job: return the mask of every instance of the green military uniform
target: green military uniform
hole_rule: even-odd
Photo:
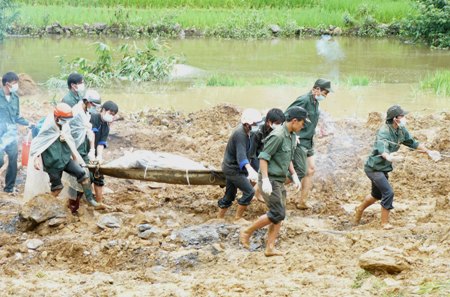
[[[58,138],[55,142],[48,147],[42,154],[42,159],[45,171],[48,172],[60,172],[64,170],[64,169],[71,159],[72,154],[69,145],[65,142],[63,142]]]
[[[364,168],[366,172],[373,172],[378,171],[385,172],[389,172],[393,170],[392,163],[382,157],[381,154],[385,152],[390,154],[399,150],[401,144],[405,145],[415,150],[420,144],[415,139],[414,140],[405,127],[400,127],[397,129],[393,128],[392,124],[386,124],[379,129],[376,138],[371,155],[368,158],[365,164]]]
[[[19,98],[16,93],[11,93],[8,101],[5,92],[0,86],[0,169],[4,164],[4,155],[7,154],[8,158],[8,165],[6,170],[4,192],[13,192],[14,190],[17,174],[18,145],[17,140],[18,135],[17,128],[17,124],[26,126],[30,124],[27,120],[20,116],[20,107]]]
[[[76,93],[76,94],[72,91],[71,90],[63,97],[62,102],[67,104],[71,107],[75,106],[81,99],[82,101],[82,97],[80,94]]]
[[[296,149],[296,137],[295,133],[290,133],[285,122],[282,127],[277,128],[271,132],[265,141],[263,151],[259,154],[258,158],[268,161],[268,176],[272,187],[272,191],[271,195],[267,195],[262,189],[262,173],[259,174],[259,180],[258,184],[263,197],[269,209],[267,216],[272,223],[277,224],[285,218],[286,208],[286,191],[284,185],[289,168],[290,163],[293,159],[294,153]]]
[[[300,142],[297,146],[295,153],[293,162],[295,170],[299,178],[302,179],[306,175],[307,167],[306,159],[314,154],[313,139],[315,134],[315,130],[319,120],[320,111],[319,110],[319,103],[314,97],[310,91],[309,93],[299,97],[287,108],[298,106],[304,108],[308,113],[311,123],[305,122],[304,128],[298,133],[298,135]]]

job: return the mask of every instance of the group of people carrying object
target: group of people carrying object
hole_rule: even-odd
[[[100,164],[103,160],[103,151],[106,147],[111,124],[118,112],[118,105],[110,100],[102,104],[100,94],[94,90],[85,90],[84,80],[82,75],[75,73],[70,74],[67,81],[69,91],[60,102],[54,107],[53,112],[44,118],[35,125],[22,118],[19,109],[19,98],[17,94],[19,78],[14,72],[8,72],[2,78],[3,87],[0,91],[0,145],[0,160],[2,166],[4,151],[8,154],[9,159],[4,192],[14,192],[17,172],[17,124],[28,126],[35,134],[31,143],[25,190],[25,194],[39,192],[36,188],[48,188],[48,184],[42,185],[42,179],[47,174],[52,195],[58,196],[63,188],[63,180],[68,186],[69,202],[68,206],[73,214],[78,211],[81,197],[84,196],[89,204],[95,207],[104,208],[103,195],[104,178],[101,174],[95,176],[86,168],[86,164],[91,163]],[[93,183],[95,195],[92,190]]]
[[[234,130],[227,143],[222,166],[226,179],[225,195],[217,201],[219,209],[217,217],[223,219],[228,209],[236,199],[238,188],[243,194],[237,201],[235,223],[250,224],[240,232],[240,241],[244,248],[250,249],[250,239],[253,232],[268,225],[267,241],[264,255],[269,256],[278,256],[284,254],[275,248],[275,242],[286,214],[286,190],[284,185],[292,183],[300,194],[294,198],[294,205],[301,210],[308,209],[307,201],[312,185],[312,179],[315,171],[314,148],[314,137],[320,114],[319,106],[332,90],[330,81],[322,78],[315,81],[312,89],[306,94],[297,98],[284,112],[276,108],[269,110],[264,120],[256,109],[247,109],[243,111],[240,123]],[[388,173],[393,170],[392,163],[401,160],[396,154],[401,144],[428,154],[432,159],[436,159],[438,152],[429,150],[412,138],[405,126],[407,112],[397,105],[388,108],[385,124],[379,129],[372,152],[365,163],[365,171],[372,184],[372,191],[356,210],[354,222],[359,224],[364,209],[381,199],[381,224],[384,229],[391,229],[389,222],[389,212],[392,208],[394,193],[388,181]],[[253,197],[265,202],[269,211],[251,224],[242,218]]]

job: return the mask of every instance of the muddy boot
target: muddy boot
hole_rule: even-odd
[[[93,196],[93,195],[90,182],[86,182],[81,184],[83,188],[84,194],[86,199],[89,204],[95,207],[98,207],[99,205],[95,200]]]
[[[381,225],[384,230],[389,230],[393,229],[393,227],[389,222],[389,218],[390,210],[386,209],[383,207],[381,207]]]

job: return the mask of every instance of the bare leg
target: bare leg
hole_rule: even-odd
[[[258,184],[257,183],[254,187],[255,193],[254,197],[255,197],[257,201],[265,203],[263,202],[265,202],[261,193],[259,189]]]
[[[57,197],[60,193],[62,190],[63,189],[56,189],[58,190],[51,191],[51,195],[54,195],[52,196]]]
[[[264,253],[266,257],[277,256],[281,256],[284,254],[283,253],[275,249],[275,242],[280,230],[281,226],[281,222],[277,224],[273,224],[269,225],[268,235],[267,240],[265,253]]]
[[[94,184],[94,188],[95,196],[96,201],[100,203],[103,201],[103,188],[104,187],[100,186]]]
[[[311,156],[307,158],[307,174],[302,180],[302,186],[299,200],[296,204],[297,208],[302,209],[307,209],[309,208],[306,203],[309,195],[309,193],[312,187],[313,180],[313,176],[315,172],[315,161],[314,156]]]
[[[219,211],[217,215],[217,218],[222,219],[224,218],[226,213],[228,209],[229,208],[219,208]]]
[[[253,232],[266,226],[272,223],[269,219],[267,215],[266,214],[261,216],[252,224],[252,225],[245,229],[241,231],[240,236],[240,241],[244,248],[249,249],[250,247],[250,238]]]
[[[376,202],[378,201],[370,195],[367,195],[361,204],[356,208],[355,213],[354,224],[359,224],[360,221],[362,216],[365,209]]]
[[[243,218],[243,214],[245,211],[247,207],[247,206],[242,205],[238,205],[237,208],[235,216],[234,223],[244,225],[250,224],[251,223],[247,220]]]
[[[381,207],[381,227],[382,225],[383,229],[388,230],[393,229],[393,227],[390,223],[389,225],[389,218],[390,210],[387,209],[383,207]]]

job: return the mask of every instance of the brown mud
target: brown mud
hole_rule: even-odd
[[[215,219],[217,200],[225,191],[218,186],[180,186],[106,178],[105,202],[114,207],[114,212],[94,211],[83,202],[78,215],[68,213],[64,221],[51,227],[45,222],[33,228],[20,222],[19,214],[24,204],[22,199],[24,170],[19,171],[19,196],[0,195],[0,289],[3,296],[408,296],[413,295],[448,296],[450,263],[450,158],[435,163],[426,155],[404,148],[400,151],[406,156],[405,161],[397,165],[390,177],[396,194],[391,219],[394,229],[386,232],[380,229],[380,210],[378,205],[368,208],[359,226],[352,225],[354,209],[370,190],[370,183],[363,171],[363,164],[373,142],[376,129],[383,121],[380,115],[372,112],[367,121],[351,120],[328,121],[324,130],[334,133],[316,139],[316,176],[310,200],[311,209],[304,211],[296,210],[292,202],[293,190],[288,186],[288,213],[276,246],[287,254],[283,257],[266,258],[263,254],[265,230],[257,231],[252,238],[251,251],[243,249],[238,242],[240,226],[232,223],[235,206],[230,209],[225,220]],[[158,109],[127,115],[114,123],[105,159],[111,160],[132,149],[142,149],[178,153],[211,167],[220,168],[228,136],[239,119],[240,110],[234,106],[220,105],[210,109],[188,114]],[[429,147],[450,155],[450,113],[430,115],[408,115],[408,126],[413,135]],[[384,244],[403,250],[411,263],[411,268],[395,275],[383,273],[365,273],[358,265],[359,255]],[[254,201],[244,216],[253,221],[267,210],[262,203]],[[106,217],[113,217],[120,228],[99,227]],[[30,239],[40,239],[44,243],[34,251],[26,246]],[[22,109],[23,113],[37,121],[34,108],[29,106]]]

